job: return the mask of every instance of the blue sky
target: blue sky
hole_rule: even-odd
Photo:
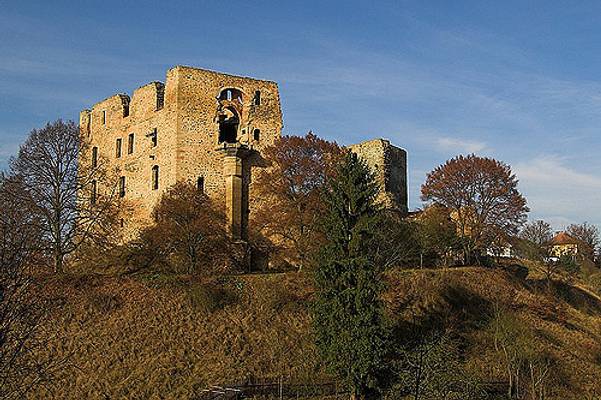
[[[384,137],[409,151],[410,208],[420,207],[419,190],[427,172],[454,155],[469,152],[495,157],[512,165],[532,209],[531,217],[548,219],[558,230],[572,222],[588,221],[601,226],[601,82],[601,2],[527,1],[272,1],[174,1],[146,2],[102,1],[0,1],[0,168],[4,168],[30,130],[58,118],[77,120],[79,110],[117,92],[129,92],[147,82],[164,79],[166,70],[179,63],[278,81],[280,85],[286,134],[303,134],[310,129],[325,138],[348,144],[374,137]]]

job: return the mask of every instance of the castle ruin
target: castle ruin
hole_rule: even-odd
[[[131,97],[125,94],[117,94],[94,105],[91,110],[83,110],[80,114],[80,125],[83,136],[92,148],[93,157],[101,156],[120,173],[118,196],[126,199],[135,212],[121,223],[127,231],[134,232],[149,222],[152,210],[166,189],[179,181],[191,181],[212,199],[223,207],[231,235],[237,239],[246,239],[250,214],[259,200],[253,194],[253,179],[258,169],[264,168],[263,149],[274,144],[281,134],[283,124],[278,87],[275,82],[237,76],[192,67],[178,66],[167,71],[165,83],[153,82],[136,89]],[[385,207],[407,213],[406,152],[382,138],[348,146],[367,162],[372,169],[380,188],[380,200]]]

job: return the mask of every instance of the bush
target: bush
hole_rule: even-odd
[[[212,313],[221,309],[238,301],[238,297],[235,291],[231,288],[226,287],[225,283],[215,282],[207,282],[209,283],[194,284],[189,288],[187,294],[192,308],[206,314]]]
[[[580,272],[580,267],[572,255],[562,255],[557,262],[557,263],[561,270],[562,270],[570,276],[574,276]]]
[[[518,264],[510,264],[502,267],[505,271],[521,280],[525,280],[528,276],[529,272],[528,268],[522,265]]]

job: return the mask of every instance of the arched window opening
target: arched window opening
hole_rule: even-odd
[[[231,101],[238,100],[241,104],[243,100],[243,96],[241,91],[237,89],[233,88],[226,88],[221,91],[219,96],[219,100],[224,100]]]
[[[253,133],[253,137],[255,141],[259,141],[260,139],[260,129],[254,129]]]
[[[253,99],[253,105],[255,105],[257,106],[261,104],[261,92],[256,90]]]
[[[238,134],[239,119],[236,111],[232,108],[227,108],[219,117],[219,143],[236,143]]]
[[[160,166],[156,165],[152,167],[152,188],[153,190],[157,190],[159,187],[159,167]]]

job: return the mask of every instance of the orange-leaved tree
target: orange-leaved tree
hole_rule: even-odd
[[[421,188],[422,200],[443,206],[449,209],[458,229],[463,244],[464,262],[469,263],[472,255],[480,253],[493,244],[505,240],[510,236],[515,235],[526,220],[528,209],[526,200],[518,190],[518,180],[511,170],[509,165],[494,159],[471,154],[467,156],[460,155],[439,166],[427,175],[426,181]]]
[[[255,182],[257,197],[261,199],[261,203],[251,216],[255,232],[269,239],[275,246],[274,255],[298,267],[299,270],[306,266],[314,250],[318,248],[321,241],[319,234],[315,228],[319,216],[323,215],[324,207],[320,192],[328,177],[333,175],[337,164],[344,152],[336,143],[323,140],[310,132],[303,137],[297,136],[283,136],[272,145],[264,150],[264,156],[269,165],[258,176]]]
[[[174,272],[182,273],[211,274],[221,271],[230,265],[231,245],[225,227],[225,219],[222,213],[214,206],[209,198],[194,185],[188,182],[178,182],[167,190],[163,195],[153,211],[153,224],[142,231],[138,240],[134,241],[130,244],[138,268],[155,265],[165,267]]]

